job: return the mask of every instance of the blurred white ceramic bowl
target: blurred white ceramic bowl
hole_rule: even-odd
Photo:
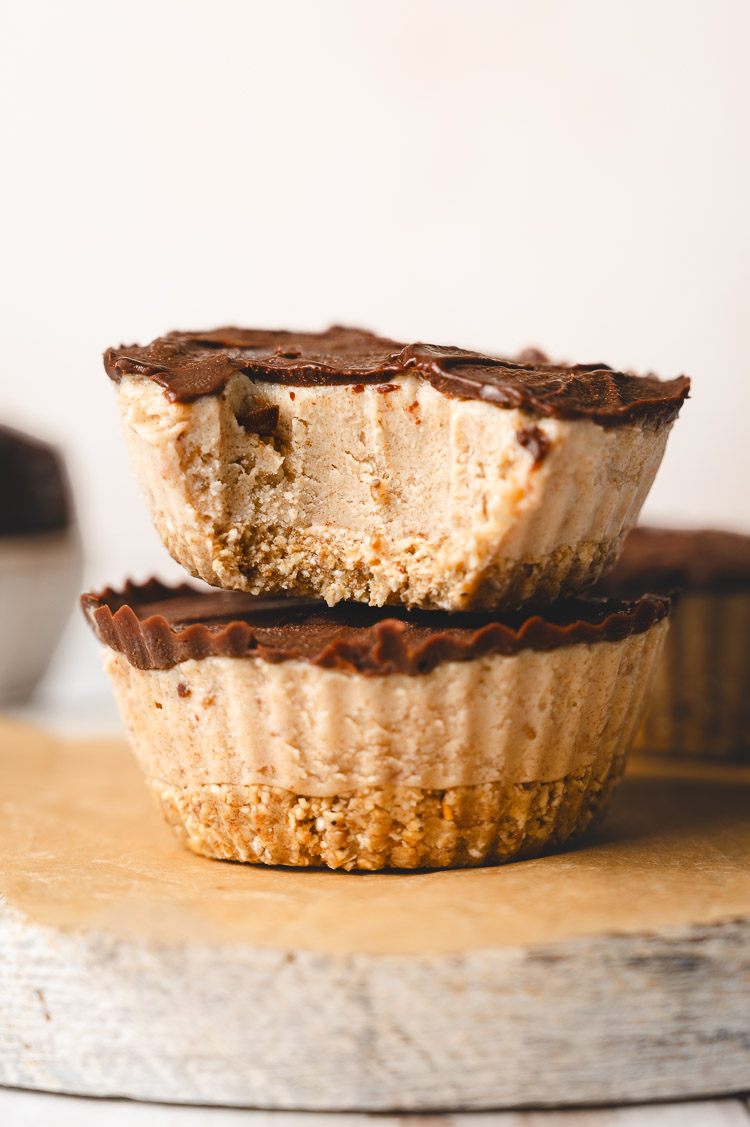
[[[81,544],[77,528],[73,526],[61,531],[0,537],[0,702],[21,701],[33,692],[45,672],[73,608],[80,588],[82,564]]]

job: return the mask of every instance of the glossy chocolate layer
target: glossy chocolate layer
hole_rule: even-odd
[[[719,593],[750,591],[750,536],[719,530],[680,530],[645,527],[637,527],[627,537],[622,554],[616,566],[596,589],[608,594],[626,596],[637,591],[672,591],[679,589]]]
[[[121,593],[111,590],[82,596],[82,607],[99,639],[141,669],[166,669],[186,660],[209,656],[256,657],[274,663],[295,659],[327,668],[355,671],[365,675],[426,673],[444,661],[466,661],[487,654],[514,654],[524,649],[549,650],[568,645],[618,640],[645,631],[669,613],[670,599],[647,596],[633,601],[576,599],[559,602],[541,614],[517,613],[502,615],[402,611],[398,608],[373,608],[357,604],[341,604],[331,609],[323,603],[297,599],[265,599],[234,592],[200,592],[187,585],[167,587],[153,579],[141,587],[129,583]]]
[[[108,349],[103,358],[109,377],[118,382],[124,375],[145,376],[163,386],[168,399],[188,403],[206,394],[219,394],[232,374],[243,371],[255,379],[292,385],[385,383],[402,373],[415,372],[446,396],[478,399],[506,408],[521,408],[535,415],[588,419],[605,427],[637,423],[657,427],[673,421],[689,392],[690,380],[683,376],[666,382],[614,371],[604,364],[562,366],[548,363],[538,350],[527,350],[519,360],[501,359],[455,348],[443,348],[421,343],[407,345],[357,329],[334,327],[320,334],[226,328],[196,333],[174,332],[147,345]]]
[[[0,536],[17,536],[58,531],[67,527],[71,519],[71,507],[67,480],[61,458],[53,448],[35,439],[8,428],[0,427]]]

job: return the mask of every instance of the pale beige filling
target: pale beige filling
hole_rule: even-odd
[[[622,537],[634,524],[663,455],[669,427],[656,431],[632,425],[607,429],[590,422],[533,417],[526,412],[444,396],[416,375],[396,378],[397,389],[385,395],[372,386],[286,387],[254,380],[238,372],[220,395],[204,397],[191,404],[171,403],[154,382],[127,376],[118,386],[118,398],[131,459],[159,533],[176,559],[192,573],[215,585],[258,592],[282,588],[324,597],[331,605],[344,597],[381,605],[392,601],[454,610],[476,605],[518,605],[540,591],[547,600],[595,581],[617,552]],[[280,420],[274,436],[247,433],[236,419],[257,406],[278,406]],[[551,445],[540,465],[517,439],[518,431],[536,425]]]
[[[394,785],[435,789],[491,782],[519,783],[556,780],[628,748],[637,725],[655,659],[661,647],[667,624],[663,620],[647,632],[616,642],[574,645],[543,653],[526,649],[512,656],[491,655],[466,662],[445,662],[427,674],[366,677],[358,673],[324,669],[296,659],[274,664],[255,658],[212,657],[187,661],[166,671],[138,671],[121,655],[105,649],[105,662],[125,725],[145,774],[177,786],[270,784],[302,795],[323,796]]]

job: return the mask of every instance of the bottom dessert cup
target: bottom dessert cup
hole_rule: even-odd
[[[635,741],[638,747],[659,753],[710,758],[716,760],[750,761],[750,537],[724,531],[663,529],[642,527],[630,533],[621,560],[601,587],[610,595],[628,597],[638,590],[680,591],[664,650],[656,670],[643,721]]]
[[[602,812],[623,768],[667,627],[669,599],[571,600],[534,615],[454,615],[387,611],[348,604],[335,607],[293,599],[263,600],[236,593],[199,593],[186,586],[169,588],[154,582],[83,597],[84,610],[104,647],[105,663],[136,756],[167,819],[187,848],[209,857],[264,864],[370,870],[477,866],[533,856],[578,837]]]

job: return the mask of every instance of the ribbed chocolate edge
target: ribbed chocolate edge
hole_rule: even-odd
[[[592,600],[592,608],[613,602],[613,610],[602,622],[594,623],[581,620],[562,625],[544,619],[539,613],[528,617],[517,630],[500,621],[491,621],[469,634],[446,626],[418,644],[409,646],[409,625],[400,619],[386,617],[371,626],[360,628],[364,638],[341,638],[325,644],[314,657],[289,647],[271,647],[259,641],[254,628],[242,620],[234,621],[215,631],[198,622],[176,632],[162,614],[141,620],[133,607],[171,598],[201,594],[188,584],[170,588],[153,579],[141,586],[128,582],[121,592],[108,588],[101,592],[81,596],[82,609],[99,640],[125,657],[136,669],[169,669],[186,660],[198,660],[210,656],[257,658],[273,663],[299,659],[322,668],[352,671],[368,676],[401,673],[416,675],[427,673],[443,662],[472,660],[488,654],[513,655],[524,649],[545,651],[580,643],[614,642],[646,631],[670,613],[671,599],[647,595],[628,603],[615,600]]]

